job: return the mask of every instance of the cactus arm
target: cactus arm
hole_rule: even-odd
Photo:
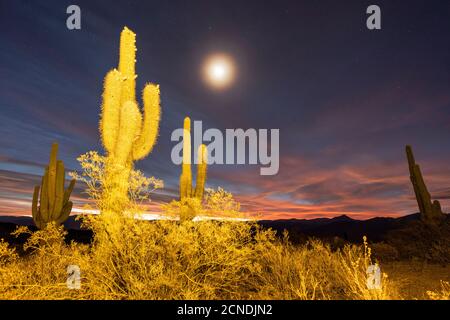
[[[183,141],[183,149],[182,168],[182,172],[180,178],[180,198],[182,199],[187,197],[191,197],[192,193],[192,183],[191,160],[191,147],[190,124],[190,118],[186,117],[184,120]]]
[[[48,193],[49,209],[51,215],[53,211],[55,206],[55,195],[56,187],[57,165],[57,160],[58,144],[53,142],[51,150],[49,166],[48,173]]]
[[[38,210],[39,210],[38,205],[38,200],[40,188],[39,186],[35,186],[33,194],[32,203],[32,211],[33,215],[37,214]]]
[[[410,175],[410,179],[413,185],[414,191],[421,215],[421,219],[425,221],[430,221],[436,218],[441,218],[443,215],[441,207],[439,201],[436,200],[432,202],[431,200],[431,196],[428,190],[421,172],[419,164],[416,164],[411,146],[406,146],[406,152],[407,156]]]
[[[117,140],[117,136],[119,131],[120,115],[120,106],[122,82],[122,76],[116,69],[112,70],[106,75],[104,83],[103,100],[101,111],[100,132],[103,145],[110,155],[114,152],[115,144]]]
[[[49,210],[49,205],[48,186],[49,174],[48,175],[49,169],[50,168],[46,167],[44,175],[42,179],[42,183],[40,199],[40,206],[39,208],[41,219],[48,219],[49,215],[50,215]]]
[[[120,41],[120,50],[119,67],[119,71],[123,77],[122,94],[121,101],[121,105],[123,105],[128,101],[135,101],[135,80],[137,76],[135,73],[136,53],[136,44],[135,46],[136,37],[135,33],[126,27],[125,27],[121,34]]]
[[[159,85],[147,84],[144,89],[142,95],[143,97],[144,113],[143,125],[140,131],[140,135],[133,148],[133,159],[138,160],[142,159],[148,155],[152,151],[157,139],[161,114],[160,105],[160,96]]]
[[[70,182],[69,187],[65,190],[64,194],[64,198],[63,201],[64,205],[68,202],[75,185],[76,181],[76,179],[72,179]]]
[[[61,224],[63,223],[67,220],[70,215],[72,208],[73,204],[72,201],[68,201],[62,209],[59,216],[58,216],[55,220],[57,224]]]
[[[413,170],[419,196],[418,203],[419,201],[422,203],[424,212],[427,216],[432,213],[431,197],[429,192],[428,191],[425,183],[423,179],[419,165],[416,164]]]
[[[199,146],[198,150],[198,154],[197,175],[196,180],[195,197],[197,198],[201,201],[203,198],[205,184],[206,180],[207,170],[207,150],[206,146],[203,144]]]
[[[411,146],[407,145],[406,147],[406,151],[407,157],[410,173],[412,174],[413,169],[415,164],[415,161]]]
[[[410,179],[413,186],[414,191],[420,212],[424,214],[427,210],[426,199],[426,195],[429,194],[425,187],[425,193],[424,190],[424,184],[420,169],[420,167],[416,164],[413,152],[411,146],[406,146],[406,151],[410,175]]]
[[[443,214],[440,202],[438,200],[434,200],[432,204],[433,215],[434,217],[438,217],[442,215]]]
[[[425,210],[425,205],[423,197],[420,191],[418,182],[416,176],[417,172],[421,169],[420,168],[416,168],[416,165],[414,165],[412,169],[412,173],[410,177],[411,183],[412,183],[416,199],[418,204],[419,210],[420,212],[424,212]]]
[[[38,201],[40,188],[39,186],[35,186],[33,194],[32,205],[32,213],[33,221],[34,219],[36,226],[38,223],[38,222],[40,214],[38,206]]]
[[[57,171],[55,187],[55,203],[54,207],[52,211],[52,219],[56,219],[59,215],[63,207],[64,192],[65,172],[64,165],[62,161],[57,161]]]

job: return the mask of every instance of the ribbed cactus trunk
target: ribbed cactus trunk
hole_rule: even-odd
[[[415,160],[411,146],[406,146],[406,151],[410,174],[410,178],[418,205],[421,219],[426,222],[436,221],[442,218],[443,216],[439,200],[431,201],[431,196],[427,188],[425,183],[421,172],[420,167],[415,161]]]
[[[191,136],[190,132],[191,128],[190,122],[190,118],[186,117],[184,120],[183,135],[183,147],[182,170],[180,178],[180,200],[188,198],[195,197],[201,201],[203,197],[206,179],[207,169],[207,149],[204,144],[200,145],[198,151],[198,159],[196,183],[196,187],[194,189],[192,182],[191,159]]]
[[[207,168],[207,150],[206,146],[203,144],[199,146],[198,153],[197,175],[196,182],[196,186],[194,196],[200,200],[204,199],[203,198],[206,180]]]
[[[72,209],[72,203],[69,199],[75,184],[76,180],[72,179],[67,190],[64,189],[65,177],[65,170],[63,161],[57,160],[58,147],[58,143],[53,143],[51,150],[49,165],[46,167],[44,175],[42,178],[41,186],[36,186],[34,190],[32,205],[32,214],[34,222],[38,228],[43,229],[49,222],[53,221],[59,224],[63,223],[69,216]]]
[[[132,164],[128,163],[123,165],[119,165],[114,161],[116,161],[111,155],[107,160],[106,172],[104,186],[102,204],[105,206],[100,210],[103,212],[115,211],[122,212],[126,209],[129,204],[128,192],[130,175],[132,168]]]
[[[136,51],[135,40],[136,36],[132,31],[125,27],[121,34],[120,43],[120,51],[119,70],[113,69],[107,74],[104,84],[102,111],[100,125],[100,132],[103,144],[107,154],[105,182],[103,180],[102,212],[123,212],[129,204],[129,199],[128,195],[130,174],[133,168],[134,161],[145,158],[151,151],[156,142],[159,128],[160,114],[160,97],[158,85],[148,84],[144,87],[143,94],[144,115],[143,117],[136,101],[135,86],[135,81],[137,77],[135,73]]]
[[[190,132],[191,128],[190,122],[190,118],[186,117],[184,120],[183,135],[183,147],[182,168],[182,172],[180,178],[180,199],[191,197],[192,191],[192,182],[191,159],[191,136]]]

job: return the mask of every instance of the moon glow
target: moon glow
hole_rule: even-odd
[[[205,82],[209,85],[217,89],[223,89],[229,86],[233,82],[235,73],[235,68],[233,60],[229,57],[225,55],[220,54],[216,54],[209,57],[206,61],[203,68],[203,74]]]

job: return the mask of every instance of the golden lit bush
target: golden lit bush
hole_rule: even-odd
[[[234,198],[232,194],[219,187],[217,190],[209,188],[205,190],[205,195],[203,201],[196,197],[185,197],[180,200],[173,200],[169,203],[162,205],[162,210],[165,216],[175,218],[179,217],[182,221],[194,219],[197,216],[203,216],[219,218],[241,218],[245,216],[240,212],[240,205]]]
[[[15,235],[19,235],[25,233],[30,235],[24,246],[26,255],[20,258],[16,257],[1,266],[0,279],[0,297],[7,299],[82,299],[84,295],[84,290],[76,291],[68,289],[66,284],[67,278],[67,274],[66,270],[68,265],[77,264],[88,256],[87,246],[78,244],[64,244],[64,238],[65,232],[62,226],[57,226],[53,223],[49,223],[45,229],[34,232],[25,227],[21,227],[16,230]]]
[[[2,239],[0,239],[0,268],[16,260],[18,256],[15,249],[10,247],[9,243],[8,243]],[[0,274],[1,273],[1,269],[0,270]]]
[[[209,188],[206,191],[204,203],[205,214],[213,216],[224,217],[238,217],[243,215],[240,212],[240,204],[236,201],[231,193],[220,187],[217,190]]]
[[[428,295],[430,299],[435,300],[450,300],[450,283],[445,281],[441,281],[441,290],[436,292],[437,291],[427,291],[427,295]]]
[[[375,265],[379,266],[379,264],[372,261],[371,252],[371,248],[368,247],[366,237],[363,238],[363,246],[348,245],[343,250],[338,252],[337,274],[340,280],[344,285],[343,296],[352,299],[364,300],[383,299],[393,299],[398,298],[398,294],[390,281],[389,281],[386,273],[381,273],[381,289],[369,289],[367,285],[367,270],[370,265]]]
[[[86,184],[85,192],[91,200],[93,200],[96,206],[100,210],[102,210],[108,206],[104,203],[105,199],[102,197],[105,187],[107,192],[108,184],[104,183],[107,179],[106,166],[107,157],[99,155],[96,151],[90,151],[77,158],[82,170],[80,173],[76,172],[68,173],[71,177]],[[132,169],[129,174],[128,189],[128,195],[129,201],[128,205],[130,211],[137,211],[145,201],[150,201],[150,197],[151,193],[158,189],[163,188],[164,184],[163,181],[154,177],[147,177],[139,170]]]
[[[165,216],[175,219],[179,218],[180,221],[184,221],[193,220],[196,216],[200,216],[204,214],[204,210],[200,199],[193,197],[185,198],[179,200],[173,200],[170,202],[161,206],[163,212]]]
[[[15,257],[7,260],[1,258],[1,278],[0,297],[7,299],[377,299],[398,298],[397,294],[391,291],[387,279],[383,279],[383,287],[374,291],[366,288],[366,267],[371,263],[369,249],[359,246],[346,246],[343,250],[334,251],[319,241],[311,241],[306,245],[297,247],[288,242],[287,236],[281,240],[276,238],[273,231],[262,229],[253,222],[221,221],[142,221],[118,213],[116,217],[99,215],[87,217],[83,223],[94,231],[94,241],[91,246],[64,242],[64,230],[51,224],[44,230],[32,233],[25,245],[26,256],[18,258],[4,242],[0,246],[2,256]],[[66,287],[67,265],[78,265],[81,270],[81,290],[71,290]],[[21,228],[16,234],[31,231]]]

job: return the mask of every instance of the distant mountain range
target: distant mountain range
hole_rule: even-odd
[[[356,220],[344,215],[333,218],[301,219],[269,220],[262,220],[258,222],[262,227],[275,229],[278,234],[282,234],[283,230],[288,230],[290,239],[294,242],[300,242],[305,240],[309,237],[326,238],[338,237],[351,242],[361,242],[363,236],[367,236],[370,241],[377,242],[383,240],[389,231],[405,226],[408,222],[420,219],[419,214],[413,214],[396,218],[378,217],[366,220]],[[15,229],[17,225],[30,226],[34,226],[32,217],[26,216],[0,216],[0,238],[11,239],[9,233]],[[64,225],[69,232],[68,238],[78,240],[85,242],[89,242],[92,234],[89,230],[81,230],[80,221],[75,219],[78,216],[70,216]]]
[[[263,220],[258,223],[264,227],[269,227],[279,232],[288,231],[290,239],[294,242],[299,242],[308,237],[327,238],[338,237],[351,242],[361,242],[364,235],[371,241],[376,242],[384,240],[388,232],[403,227],[411,221],[415,221],[420,219],[420,215],[417,213],[396,218],[378,217],[366,220],[356,220],[351,218],[346,215],[342,215],[334,218],[302,219],[276,220]]]

